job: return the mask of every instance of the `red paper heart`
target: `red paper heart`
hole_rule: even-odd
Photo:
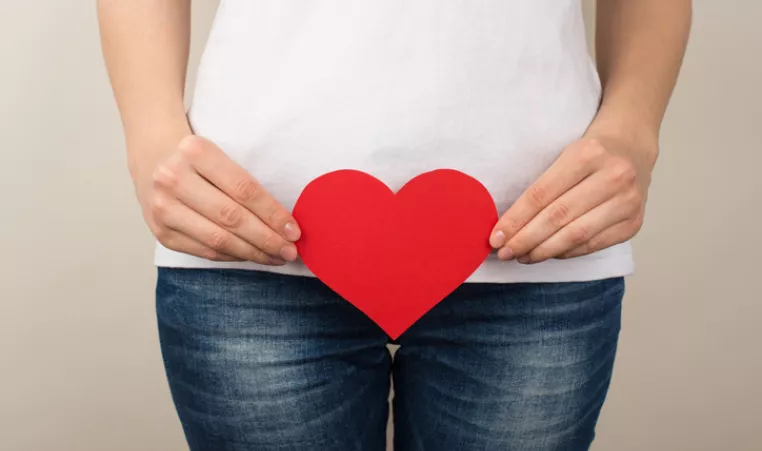
[[[396,195],[381,181],[363,172],[352,170],[342,170],[325,174],[309,183],[297,201],[293,214],[303,232],[297,246],[301,259],[318,278],[374,321],[392,338],[396,338],[433,307],[453,291],[475,271],[490,253],[489,235],[497,220],[497,212],[494,202],[486,188],[474,178],[455,170],[441,169],[419,175],[408,182]]]

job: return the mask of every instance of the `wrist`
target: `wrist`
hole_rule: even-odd
[[[126,133],[127,161],[131,176],[135,179],[147,171],[152,171],[156,162],[172,153],[182,139],[193,132],[185,116],[174,120],[159,122],[139,128],[135,127],[130,133]]]
[[[628,107],[617,107],[613,105],[604,103],[595,118],[586,131],[584,137],[590,139],[616,140],[627,143],[627,148],[639,154],[634,157],[648,162],[651,166],[655,165],[659,150],[659,122],[649,119],[649,115]]]

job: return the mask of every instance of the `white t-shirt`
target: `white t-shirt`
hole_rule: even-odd
[[[377,177],[395,191],[418,174],[440,168],[458,169],[480,180],[491,193],[501,214],[552,164],[564,147],[582,136],[598,109],[601,88],[588,53],[580,0],[222,0],[203,56],[189,116],[194,132],[213,141],[268,189],[287,208],[292,209],[302,189],[317,176],[338,169],[358,169]],[[630,242],[585,257],[527,265],[497,260],[495,253],[469,278],[468,282],[551,282],[592,280],[630,274],[633,268]],[[283,267],[262,266],[252,263],[217,263],[172,251],[158,245],[155,264],[170,267],[219,267],[257,269],[289,274],[312,275],[302,263],[290,263]]]

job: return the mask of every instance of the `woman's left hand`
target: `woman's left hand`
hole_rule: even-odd
[[[630,139],[607,135],[585,136],[567,147],[552,166],[530,187],[521,196],[499,220],[490,237],[491,246],[498,249],[498,257],[503,260],[518,259],[519,263],[532,264],[555,258],[572,258],[592,253],[628,240],[636,234],[642,226],[647,192],[656,158],[658,146],[656,139],[648,140],[648,144],[637,143]]]

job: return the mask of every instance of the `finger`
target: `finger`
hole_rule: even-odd
[[[242,261],[241,259],[216,251],[187,236],[175,231],[167,229],[164,233],[160,234],[161,238],[159,240],[164,247],[176,251],[192,255],[212,261],[229,262]]]
[[[297,257],[297,251],[296,246],[268,227],[257,217],[251,212],[194,172],[191,172],[185,176],[183,182],[177,185],[175,194],[179,200],[192,209],[224,228],[230,231],[245,241],[273,257],[293,262]]]
[[[595,166],[595,159],[592,151],[584,150],[578,142],[573,146],[564,151],[558,159],[533,185],[529,187],[499,220],[490,238],[490,244],[495,248],[500,248],[540,212],[564,193],[591,174]]]
[[[634,220],[630,219],[614,225],[603,231],[589,240],[588,242],[573,249],[563,254],[559,258],[565,259],[578,257],[590,254],[624,242],[635,236],[640,228],[640,222],[636,219]]]
[[[208,180],[231,198],[251,211],[269,227],[289,241],[297,241],[300,235],[300,231],[295,220],[289,212],[282,206],[244,169],[231,160],[222,150],[209,140],[196,136],[189,136],[180,143],[180,149],[187,155],[194,169],[203,177]]]
[[[618,196],[596,207],[567,225],[537,246],[519,262],[526,263],[537,263],[556,257],[588,243],[591,238],[596,236],[605,230],[630,218],[637,213]]]
[[[271,265],[281,265],[285,263],[283,260],[271,257],[259,249],[246,242],[231,232],[226,230],[179,201],[171,202],[167,207],[159,209],[158,222],[168,228],[187,236],[216,251],[244,260]]]
[[[599,171],[588,177],[565,193],[538,214],[534,218],[506,243],[505,247],[498,252],[499,258],[507,255],[518,258],[528,253],[573,221],[613,198],[619,187],[608,182],[607,176],[603,171]]]

